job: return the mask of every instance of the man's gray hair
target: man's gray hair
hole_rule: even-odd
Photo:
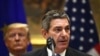
[[[52,10],[50,11],[48,11],[44,16],[42,19],[42,23],[40,24],[42,24],[42,28],[48,31],[50,27],[50,24],[51,20],[59,18],[59,19],[66,18],[68,21],[70,25],[70,22],[69,17],[64,11]]]

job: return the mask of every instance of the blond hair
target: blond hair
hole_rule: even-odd
[[[23,28],[28,32],[29,31],[28,26],[27,24],[21,23],[13,23],[9,25],[4,28],[4,36],[6,34],[9,29],[14,28]]]

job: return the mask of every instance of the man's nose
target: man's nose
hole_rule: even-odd
[[[65,30],[62,30],[62,35],[65,36],[67,34]]]
[[[18,34],[15,35],[15,40],[18,41],[20,39]]]

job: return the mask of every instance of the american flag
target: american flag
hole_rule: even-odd
[[[80,51],[88,53],[86,52],[90,53],[88,52],[93,50],[90,50],[93,48],[97,50],[96,53],[97,51],[97,55],[94,55],[93,53],[90,55],[99,56],[100,56],[100,46],[99,42],[98,35],[95,24],[95,22],[92,15],[93,15],[92,11],[89,4],[89,0],[66,0],[66,3],[64,9],[69,16],[71,21],[71,39],[70,46]]]

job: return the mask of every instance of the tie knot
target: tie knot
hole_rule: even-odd
[[[60,56],[60,54],[56,54],[56,56]]]

